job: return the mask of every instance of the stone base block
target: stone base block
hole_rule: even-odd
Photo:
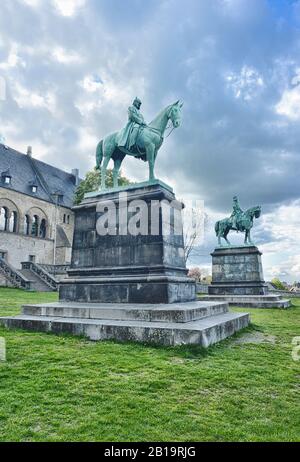
[[[245,283],[234,283],[220,284],[214,283],[213,285],[209,286],[208,290],[210,295],[226,295],[241,296],[245,295],[252,296],[262,296],[268,293],[267,285],[263,283],[258,282],[254,283],[249,283],[243,282]]]
[[[62,302],[68,301],[98,303],[171,303],[193,301],[196,299],[196,287],[194,281],[186,277],[151,276],[145,277],[133,277],[128,276],[121,278],[113,278],[77,279],[71,279],[63,281],[59,288],[59,297]]]
[[[287,299],[283,299],[281,296],[273,295],[250,295],[252,296],[244,295],[241,296],[237,295],[211,295],[207,296],[201,297],[201,300],[219,302],[227,302],[231,306],[243,307],[248,308],[267,308],[271,309],[274,308],[278,308],[285,309],[291,307],[291,301]]]

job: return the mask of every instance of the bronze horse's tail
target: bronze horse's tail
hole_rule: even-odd
[[[102,140],[98,143],[96,151],[96,168],[99,169],[100,169],[103,158],[103,140]]]
[[[219,221],[217,221],[215,225],[215,232],[218,237],[219,227]]]

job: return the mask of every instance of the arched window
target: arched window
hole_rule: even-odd
[[[29,215],[25,215],[24,220],[24,233],[25,235],[29,235],[30,233],[30,219]]]
[[[9,219],[9,231],[15,233],[17,232],[17,222],[18,216],[16,211],[13,211]]]
[[[9,212],[7,208],[5,207],[1,207],[0,210],[0,230],[3,231],[8,231],[9,227]]]
[[[47,220],[43,219],[42,218],[40,226],[39,237],[45,239],[46,237],[47,230],[46,221]]]
[[[37,237],[39,234],[39,217],[36,215],[33,216],[31,231],[31,235]]]

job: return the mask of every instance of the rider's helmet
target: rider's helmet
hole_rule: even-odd
[[[142,104],[141,100],[137,97],[136,97],[133,102],[133,105],[137,107],[139,110]]]

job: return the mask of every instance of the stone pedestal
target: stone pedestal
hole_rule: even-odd
[[[224,247],[216,248],[212,254],[212,283],[209,287],[209,295],[263,295],[267,294],[267,286],[264,280],[261,259],[261,253],[256,246],[242,246],[240,247]]]
[[[239,247],[217,247],[212,254],[212,283],[208,288],[208,296],[201,297],[201,300],[219,302],[223,301],[232,306],[259,308],[287,308],[291,306],[290,300],[284,299],[280,296],[268,293],[268,288],[264,281],[261,257],[261,253],[256,246],[243,246]]]
[[[75,224],[71,268],[68,272],[68,278],[61,282],[59,294],[61,301],[116,303],[172,303],[196,300],[196,285],[188,276],[185,262],[182,230],[178,233],[178,222],[181,218],[181,204],[177,201],[171,188],[160,181],[156,181],[151,184],[147,183],[95,193],[88,194],[80,205],[74,208],[75,216]],[[109,207],[115,210],[116,222],[113,231],[106,235],[99,235],[99,227]],[[140,232],[135,225],[138,211],[141,213]],[[158,208],[158,203],[165,204]]]

